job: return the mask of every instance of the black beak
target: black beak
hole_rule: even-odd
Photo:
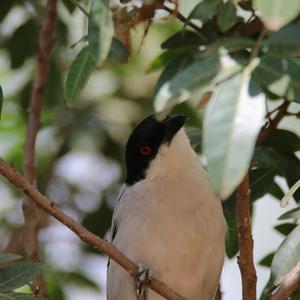
[[[170,143],[175,135],[183,126],[187,118],[187,116],[185,115],[173,115],[175,116],[170,116],[166,117],[163,121],[164,126],[165,124],[164,140],[165,142]]]

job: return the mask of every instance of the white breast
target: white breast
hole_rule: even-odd
[[[225,224],[221,205],[211,189],[206,175],[199,162],[197,157],[190,147],[184,132],[180,131],[173,140],[171,145],[161,149],[157,157],[150,166],[146,179],[126,189],[115,212],[118,228],[117,234],[113,242],[124,254],[137,263],[141,262],[146,264],[152,269],[154,276],[161,280],[188,299],[212,300],[217,286],[224,259]],[[134,283],[132,278],[116,264],[111,262],[108,272],[108,300],[135,299]],[[153,300],[164,299],[149,290],[147,300]]]

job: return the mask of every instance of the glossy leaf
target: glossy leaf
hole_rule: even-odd
[[[33,19],[29,19],[29,20],[19,27],[17,28],[12,37],[8,40],[7,47],[9,51],[10,57],[11,68],[16,69],[20,68],[28,58],[34,56],[36,49],[36,41],[35,41],[37,33],[37,28],[36,24]]]
[[[288,100],[300,102],[300,65],[296,63],[289,59],[284,59],[276,58],[266,57],[261,60],[259,65],[256,68],[253,75],[255,79],[262,87],[267,88],[271,92],[276,95],[282,97],[286,97]]]
[[[200,45],[203,45],[206,41],[205,39],[198,34],[192,31],[183,31],[181,30],[173,35],[165,41],[162,43],[161,48],[164,49],[183,48],[187,48],[191,47],[192,48],[196,48]]]
[[[300,161],[296,155],[294,154],[287,153],[283,155],[282,154],[280,161],[281,168],[282,174],[286,179],[288,185],[290,189],[299,181],[300,175]],[[300,189],[295,189],[293,192],[293,198],[298,202],[300,199]],[[284,205],[284,203],[281,204]]]
[[[270,253],[261,259],[258,263],[260,266],[268,267],[269,269],[272,263],[273,258],[275,254],[276,253],[272,252]]]
[[[5,264],[13,261],[18,260],[22,258],[20,255],[9,253],[0,253],[0,264]]]
[[[160,90],[162,86],[173,78],[180,72],[189,66],[193,62],[193,58],[192,55],[182,54],[178,55],[173,59],[169,62],[167,64],[161,74],[158,80],[155,89],[155,91],[156,95],[159,90]]]
[[[271,284],[274,286],[278,286],[281,282],[286,274],[290,272],[293,268],[300,260],[300,225],[298,225],[286,238],[281,244],[276,252],[272,262],[271,269]]]
[[[0,292],[9,292],[28,283],[32,280],[34,279],[34,278],[41,269],[41,264],[37,264],[29,263],[25,262],[27,263],[21,263],[17,264],[4,268],[0,269]]]
[[[32,294],[18,293],[13,293],[1,294],[0,292],[0,300],[42,300],[42,298],[36,296],[30,295]]]
[[[300,25],[290,25],[281,29],[280,31],[271,33],[268,39],[264,42],[265,48],[267,48],[269,54],[273,56],[280,57],[300,57]]]
[[[279,217],[279,220],[294,219],[300,219],[300,207],[297,207],[283,214]]]
[[[88,24],[88,40],[91,54],[94,61],[98,66],[103,63],[107,56],[111,47],[112,39],[114,30],[113,29],[113,25],[111,13],[108,0],[94,0],[92,4]]]
[[[159,55],[153,60],[150,63],[147,67],[146,70],[147,73],[153,72],[159,70],[164,67],[165,67],[175,59],[176,59],[177,56],[181,54],[181,51],[171,50],[167,50]]]
[[[211,99],[205,112],[204,120],[203,147],[205,156],[207,160],[207,168],[209,176],[215,189],[223,199],[228,197],[239,184],[248,168],[253,152],[257,136],[262,126],[265,112],[264,96],[257,86],[254,81],[250,79],[247,73],[242,73],[233,77],[220,84],[218,89],[213,98]]]
[[[281,153],[293,153],[300,150],[300,139],[298,135],[291,131],[283,129],[277,129],[273,131],[272,135],[269,136],[265,143],[265,145],[266,145],[273,148],[277,151]]]
[[[282,234],[286,236],[286,235],[290,234],[291,231],[295,229],[294,228],[298,225],[297,224],[291,223],[283,223],[285,224],[280,224],[274,227],[275,230]]]
[[[214,48],[219,49],[220,47],[225,48],[229,51],[227,52],[237,51],[242,50],[246,48],[251,48],[254,46],[255,42],[255,41],[249,38],[243,37],[222,37],[217,40],[209,45],[209,48]]]
[[[275,182],[274,181],[275,176],[277,175],[275,170],[272,168],[268,169],[257,169],[251,170],[250,175],[250,186],[251,192],[250,196],[252,201],[259,199],[270,192],[274,187]]]
[[[268,29],[272,31],[276,31],[290,22],[297,17],[300,12],[300,2],[292,0],[291,1],[281,0],[254,0],[253,4],[257,11],[257,13],[262,19],[265,25]]]
[[[218,25],[222,32],[224,32],[230,29],[234,24],[236,20],[236,8],[234,4],[230,1],[225,2],[227,3],[220,3],[218,6],[218,17],[217,19]]]
[[[154,107],[157,112],[162,112],[163,110],[172,108],[175,105],[186,100],[190,97],[192,92],[208,84],[211,79],[216,75],[220,67],[219,61],[217,57],[211,57],[204,60],[197,61],[193,63],[176,75],[169,81],[164,84],[159,90],[156,95],[154,102]]]
[[[91,56],[88,45],[81,50],[71,65],[67,77],[66,82],[66,86],[65,95],[67,100],[71,100],[78,96],[81,91],[86,85],[94,67],[94,63]]]
[[[202,1],[194,7],[194,8],[191,12],[188,18],[191,19],[198,19],[202,21],[204,23],[209,19],[213,17],[217,12],[217,8],[219,1],[220,0],[204,0],[206,1]]]

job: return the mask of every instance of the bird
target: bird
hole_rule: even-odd
[[[214,192],[207,175],[191,145],[190,141],[183,127],[186,119],[185,115],[178,114],[159,119],[154,115],[148,116],[138,124],[129,137],[125,151],[126,169],[127,173],[124,185],[121,189],[119,198],[112,217],[111,243],[138,265],[141,272],[141,280],[150,279],[154,276],[188,300],[213,300],[217,289],[224,261],[225,247],[226,224],[223,213],[221,202]],[[165,298],[148,288],[144,287],[113,260],[109,260],[107,271],[107,300],[134,300],[138,299],[155,300],[160,300]]]

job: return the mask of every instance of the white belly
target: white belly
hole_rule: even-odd
[[[144,182],[138,183],[135,188],[128,188],[123,195],[116,212],[118,227],[117,234],[113,242],[115,246],[136,263],[144,263],[152,269],[154,276],[188,299],[193,300],[213,300],[223,264],[225,233],[226,228],[220,202],[215,197],[210,188],[206,188],[207,181],[205,177],[203,185],[199,187],[199,181],[190,180],[186,188],[173,186],[171,182],[167,185],[154,185],[157,190],[153,190],[154,184]],[[111,261],[108,271],[108,300],[135,300],[135,285],[133,279],[118,265]],[[147,300],[157,300],[164,299],[150,289],[147,293]],[[173,195],[173,199],[168,199],[169,194]],[[133,202],[132,199],[140,199]]]

